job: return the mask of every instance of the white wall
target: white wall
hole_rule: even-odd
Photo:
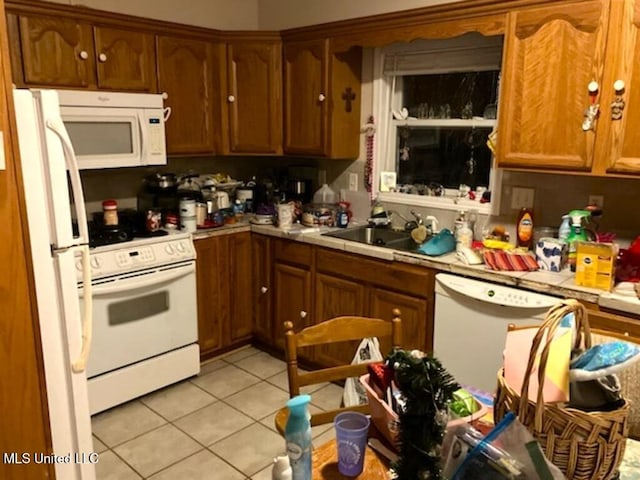
[[[267,30],[279,30],[303,26],[372,15],[454,2],[458,0],[360,0],[258,0],[258,14],[260,29]]]
[[[223,30],[255,30],[259,29],[258,16],[258,0],[117,0],[47,0],[53,2],[87,7],[142,17]]]
[[[207,0],[47,0],[56,3],[82,6],[131,15],[224,30],[278,30],[359,17],[453,2],[458,0],[404,0],[395,2],[386,0]]]

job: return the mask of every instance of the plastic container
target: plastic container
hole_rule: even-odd
[[[119,223],[117,207],[117,203],[116,200],[110,199],[102,201],[103,217],[103,221],[105,226],[117,226]]]
[[[473,231],[469,228],[468,221],[464,220],[456,231],[456,251],[460,251],[463,247],[470,248],[472,244],[473,238]]]
[[[558,238],[561,240],[566,242],[569,236],[571,229],[571,219],[569,214],[562,216],[562,221],[559,227],[558,232]]]
[[[290,466],[288,456],[279,456],[274,459],[272,470],[272,480],[292,480],[292,471]]]
[[[313,204],[333,204],[337,203],[338,199],[336,193],[325,183],[314,193],[313,200]]]
[[[360,377],[360,383],[364,388],[367,395],[372,421],[380,433],[388,440],[391,445],[396,446],[397,437],[399,432],[398,425],[398,417],[389,404],[379,397],[369,384],[369,373]],[[490,411],[488,406],[481,403],[476,400],[479,410],[469,416],[450,420],[447,424],[447,428],[452,427],[466,423],[473,423],[486,415]]]
[[[308,405],[311,399],[309,395],[304,394],[296,396],[289,400],[286,404],[289,410],[289,416],[285,428],[285,438],[287,449],[287,453],[292,473],[292,480],[311,480],[312,476],[311,445],[312,440],[310,423],[309,418]]]

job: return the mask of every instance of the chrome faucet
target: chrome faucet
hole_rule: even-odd
[[[424,223],[421,214],[412,209],[410,212],[414,217],[415,218],[418,225],[423,225]]]

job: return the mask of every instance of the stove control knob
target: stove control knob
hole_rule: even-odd
[[[100,260],[96,257],[92,257],[90,261],[90,263],[91,267],[96,269],[100,268],[101,264]]]
[[[165,247],[165,252],[169,255],[173,255],[175,253],[172,245],[171,244],[167,244]]]
[[[76,262],[76,268],[78,271],[82,271],[82,263],[80,260]]]
[[[183,242],[178,242],[176,246],[176,250],[180,253],[184,253],[185,251],[185,247]]]

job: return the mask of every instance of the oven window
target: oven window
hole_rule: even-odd
[[[136,321],[155,316],[169,311],[169,291],[161,291],[149,295],[139,296],[119,302],[110,303],[107,308],[109,325],[118,325]]]
[[[77,156],[108,155],[118,154],[129,155],[134,154],[134,148],[132,134],[132,130],[133,126],[131,122],[124,121],[120,122],[91,122],[65,121],[64,123]]]

